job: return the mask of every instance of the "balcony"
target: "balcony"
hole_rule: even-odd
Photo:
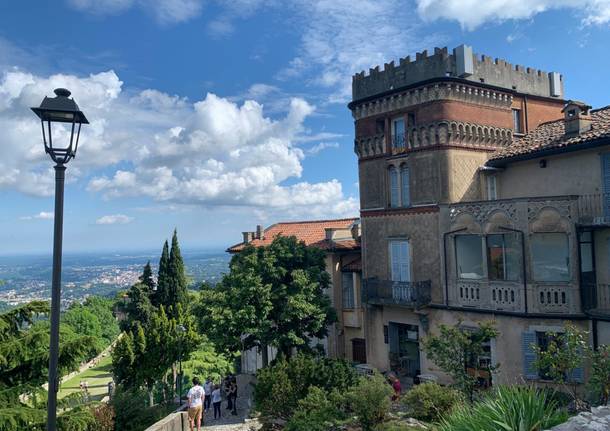
[[[420,308],[428,305],[431,301],[431,280],[412,282],[400,282],[388,280],[382,280],[375,278],[363,279],[362,294],[363,302],[368,304],[377,305],[397,305],[415,308]]]
[[[606,316],[610,315],[610,284],[592,283],[586,283],[582,285],[582,292],[583,308],[588,314],[602,316]]]
[[[602,193],[596,194],[581,195],[578,197],[579,223],[584,225],[599,226],[610,225],[610,194],[606,193]]]

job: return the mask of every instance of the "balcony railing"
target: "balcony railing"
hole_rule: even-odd
[[[585,311],[596,313],[610,314],[610,284],[604,284],[600,283],[596,284],[592,283],[586,283],[582,285],[582,297],[583,307]]]
[[[406,149],[407,137],[406,133],[402,133],[404,134],[396,134],[392,136],[392,149],[395,150],[399,151],[403,151]]]
[[[578,199],[579,215],[579,222],[582,224],[592,225],[605,224],[610,224],[610,193],[602,193],[596,194],[580,195]]]
[[[363,279],[362,292],[363,302],[370,304],[385,305],[383,304],[394,305],[400,305],[417,308],[427,305],[431,302],[431,281],[429,280],[414,282],[400,282],[388,280],[382,280],[374,278]]]

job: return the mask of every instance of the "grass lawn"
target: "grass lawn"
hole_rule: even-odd
[[[111,370],[112,364],[112,360],[110,355],[102,358],[97,365],[81,373],[76,375],[67,381],[61,384],[58,399],[72,393],[81,391],[80,386],[80,381],[85,381],[88,383],[89,393],[93,401],[100,401],[108,392],[108,382],[112,380],[112,374]]]

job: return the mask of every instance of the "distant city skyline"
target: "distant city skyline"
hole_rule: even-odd
[[[241,240],[241,232],[285,220],[322,219],[359,215],[357,160],[353,152],[353,120],[346,106],[350,99],[351,75],[434,46],[472,45],[476,53],[505,59],[510,63],[564,74],[566,98],[582,99],[596,108],[608,103],[607,72],[610,60],[606,54],[610,35],[610,0],[574,2],[545,0],[489,2],[482,8],[474,1],[442,0],[333,0],[281,2],[270,0],[167,0],[159,3],[130,0],[63,0],[52,2],[24,0],[0,4],[0,139],[3,155],[0,159],[0,241],[4,246],[0,254],[42,254],[51,252],[53,217],[53,177],[50,160],[43,154],[39,125],[29,109],[59,86],[67,86],[92,123],[84,129],[79,154],[68,166],[65,207],[64,249],[67,253],[103,251],[158,250],[176,227],[183,249],[220,251]]]

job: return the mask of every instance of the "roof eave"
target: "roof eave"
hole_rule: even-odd
[[[535,159],[555,155],[594,148],[606,145],[610,145],[610,137],[603,137],[576,144],[540,150],[528,153],[497,159],[492,159],[487,161],[486,166],[497,168],[501,168],[511,163]]]

